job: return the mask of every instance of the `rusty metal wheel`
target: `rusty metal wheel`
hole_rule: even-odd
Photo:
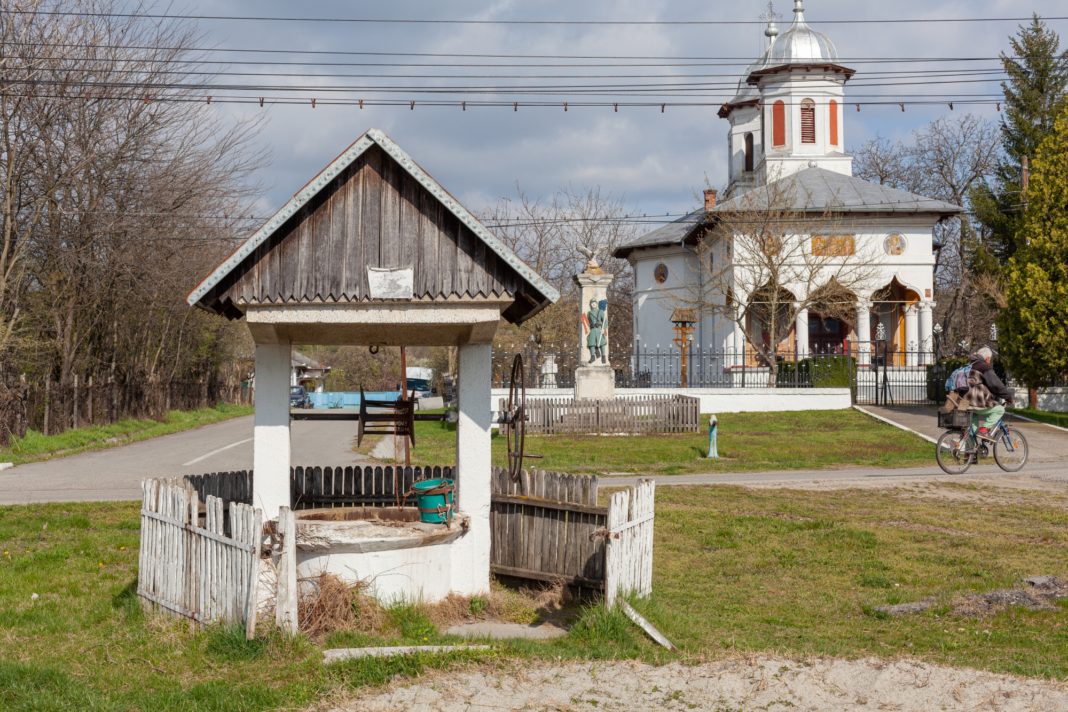
[[[508,470],[513,481],[518,480],[523,466],[525,445],[526,403],[525,371],[522,355],[518,353],[514,358],[511,371],[506,412],[502,414],[507,446]]]

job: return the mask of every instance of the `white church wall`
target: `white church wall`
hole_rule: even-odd
[[[635,321],[635,340],[640,342],[643,348],[669,348],[674,338],[673,327],[670,318],[675,309],[694,299],[697,293],[700,276],[694,253],[682,246],[644,251],[631,257],[635,276],[634,305]],[[667,278],[662,284],[656,281],[655,270],[661,263],[667,267]]]
[[[847,175],[852,175],[852,157],[844,154],[845,136],[843,121],[844,88],[841,80],[828,78],[823,74],[805,75],[791,73],[765,78],[761,85],[762,98],[766,109],[764,113],[764,135],[769,137],[764,163],[760,168],[762,177],[772,181],[787,177],[816,163],[819,167]],[[802,143],[801,126],[801,103],[810,98],[815,104],[815,143]],[[771,107],[780,99],[785,105],[787,142],[785,146],[774,147],[774,112]],[[831,146],[830,141],[829,103],[832,99],[838,103],[838,144]]]

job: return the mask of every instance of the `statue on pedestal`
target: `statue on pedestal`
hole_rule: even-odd
[[[591,299],[589,303],[590,310],[583,317],[584,327],[587,332],[587,344],[590,354],[589,363],[593,363],[600,358],[602,364],[607,364],[607,357],[605,351],[607,344],[607,300],[603,299],[599,301]]]

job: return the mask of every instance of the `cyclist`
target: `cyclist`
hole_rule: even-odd
[[[973,415],[973,422],[978,419],[978,433],[981,438],[989,439],[990,434],[1004,415],[1005,407],[1001,401],[1013,404],[1014,394],[1001,380],[993,370],[992,363],[994,352],[988,347],[982,347],[971,358],[971,371],[968,378],[969,389],[964,399]]]

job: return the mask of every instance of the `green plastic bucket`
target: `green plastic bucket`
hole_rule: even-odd
[[[452,517],[454,481],[450,479],[430,479],[413,484],[413,490],[417,497],[417,503],[420,513],[420,521],[424,523],[449,523]]]

